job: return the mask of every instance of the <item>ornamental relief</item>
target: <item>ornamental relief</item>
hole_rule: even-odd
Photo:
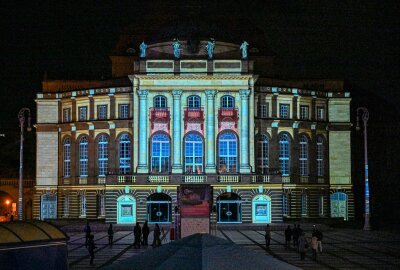
[[[151,127],[151,135],[152,135],[157,132],[162,131],[170,135],[169,124],[169,122],[154,122],[153,127],[152,129]]]
[[[218,132],[220,133],[221,131],[228,130],[232,130],[236,132],[237,134],[238,132],[237,126],[235,121],[221,121],[219,127]]]
[[[202,128],[202,123],[194,122],[188,122],[185,129],[185,135],[190,132],[193,131],[199,132],[200,134],[204,136],[204,132]]]

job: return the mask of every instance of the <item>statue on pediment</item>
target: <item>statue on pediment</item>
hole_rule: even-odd
[[[174,57],[176,58],[180,58],[182,49],[181,50],[181,45],[179,40],[176,37],[173,41],[172,45],[173,49]]]
[[[250,43],[248,43],[245,41],[243,41],[243,42],[240,47],[240,48],[242,52],[242,58],[245,59],[246,59],[248,55],[247,56],[247,52],[249,44]]]
[[[210,59],[214,58],[213,57],[215,46],[215,41],[212,37],[207,43],[206,47],[209,60]]]
[[[148,45],[143,41],[140,45],[140,58],[145,58],[146,56],[146,52]]]

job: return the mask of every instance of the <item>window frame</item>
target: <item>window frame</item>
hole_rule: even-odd
[[[66,178],[71,177],[71,143],[72,141],[70,137],[68,137],[63,140],[63,177]]]
[[[289,176],[290,174],[290,150],[291,144],[289,135],[285,133],[279,135],[279,159],[281,172],[282,176]],[[286,140],[281,140],[283,139],[284,136]]]
[[[187,107],[190,109],[199,109],[201,106],[201,98],[197,95],[191,95],[187,97]]]
[[[239,140],[237,134],[234,132],[229,130],[224,132],[219,135],[218,140],[218,172],[222,174],[232,174],[239,173]],[[221,154],[224,150],[222,146],[226,141],[226,154]],[[229,138],[226,139],[222,137],[229,135],[227,134],[232,135],[236,138],[235,139]],[[231,156],[230,152],[234,149],[235,149],[235,154]],[[222,171],[221,165],[225,165],[225,171]],[[231,172],[231,167],[233,167],[233,165],[235,169]],[[225,162],[221,162],[222,159],[225,159]],[[233,144],[233,142],[235,144],[233,149],[232,145]]]
[[[326,117],[325,106],[316,106],[316,115],[317,113],[316,117],[317,121],[326,121]]]
[[[128,104],[119,104],[118,107],[119,111],[118,112],[119,119],[128,119],[130,116],[130,105]],[[124,115],[126,112],[126,116]],[[125,108],[127,109],[124,109]]]
[[[316,154],[317,172],[317,176],[320,177],[324,177],[325,175],[325,166],[324,162],[325,148],[324,139],[320,136],[317,137],[316,148]]]
[[[109,149],[109,140],[107,135],[103,134],[102,134],[98,137],[97,144],[97,168],[98,176],[104,176],[108,173]]]
[[[309,120],[309,106],[307,105],[300,105],[300,119],[303,120]]]
[[[64,108],[63,111],[63,122],[70,122],[72,121],[71,116],[71,108]]]
[[[289,119],[290,117],[290,104],[284,103],[280,103],[279,106],[279,118],[285,119]],[[286,108],[286,110],[283,109]]]
[[[269,170],[269,157],[270,151],[269,146],[270,148],[270,142],[269,137],[265,134],[261,134],[257,136],[257,162],[256,167],[258,172],[262,174],[268,174]]]
[[[97,105],[97,119],[100,120],[106,120],[108,117],[108,105],[104,104],[100,104],[102,105]],[[104,110],[104,111],[102,110],[103,108]]]
[[[163,109],[167,108],[168,104],[167,99],[164,95],[158,95],[153,98],[153,104],[154,108],[159,109]],[[163,103],[164,101],[164,105]]]
[[[234,109],[235,107],[235,98],[231,95],[225,95],[221,97],[221,104],[220,104],[222,109]]]
[[[132,166],[131,162],[132,158],[132,141],[130,135],[127,133],[123,133],[119,136],[118,145],[118,166],[119,174],[126,175],[130,174],[132,170]]]
[[[88,136],[84,135],[79,140],[79,145],[78,143],[79,151],[79,176],[82,177],[87,177],[88,175],[89,154],[89,141]],[[85,139],[87,141],[82,141]]]
[[[185,136],[184,141],[184,170],[185,174],[203,174],[204,172],[204,141],[203,137],[199,134],[195,132],[190,132]],[[188,144],[191,145],[193,154],[190,156],[187,155],[188,147],[189,149]],[[187,140],[189,139],[191,135],[201,139],[199,140]],[[196,154],[196,150],[201,149],[201,151],[200,155]],[[190,157],[193,161],[191,162],[187,162],[187,161]],[[191,167],[191,169],[189,172],[187,166],[191,166],[189,168]],[[197,162],[196,159],[201,159],[201,162]],[[196,166],[200,166],[200,171],[198,171],[198,167]],[[200,148],[196,147],[200,144]]]
[[[305,135],[301,135],[300,137],[299,144],[299,170],[300,176],[309,176],[309,146],[308,139]]]
[[[79,106],[78,109],[78,120],[81,121],[87,121],[87,117],[88,113],[87,114],[88,110],[88,107],[86,106]],[[84,117],[83,117],[82,113],[83,115],[83,109],[84,111]]]
[[[150,143],[151,141],[150,150],[150,173],[157,174],[168,174],[171,170],[171,140],[168,134],[161,132],[156,132],[151,136]],[[157,140],[158,135],[163,137],[167,140]],[[168,150],[168,155],[163,155],[163,151]],[[159,150],[159,155],[154,155],[158,148]],[[167,147],[164,147],[166,143]]]

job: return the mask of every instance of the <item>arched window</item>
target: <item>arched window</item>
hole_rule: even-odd
[[[98,140],[97,156],[98,158],[98,175],[103,176],[107,174],[108,168],[108,140],[106,135],[101,135]]]
[[[190,174],[191,173],[202,173],[203,171],[203,158],[204,154],[203,149],[203,140],[201,136],[199,134],[195,133],[189,133],[185,138],[185,172]]]
[[[229,95],[226,95],[221,98],[221,108],[228,109],[234,108],[235,104],[235,102],[234,97],[233,97]]]
[[[88,176],[88,138],[87,136],[83,136],[79,141],[79,174],[81,177],[85,177]]]
[[[129,174],[131,171],[131,142],[130,138],[128,134],[124,134],[120,137],[119,146],[119,170],[120,174]]]
[[[258,173],[264,174],[268,174],[269,164],[269,139],[267,135],[263,134],[259,136],[258,135],[257,148],[257,167]]]
[[[63,176],[66,177],[70,177],[71,175],[71,140],[70,138],[66,138],[63,143]]]
[[[304,135],[303,134],[300,138],[300,150],[299,154],[300,172],[300,176],[308,176],[309,172],[308,167],[308,140],[306,136]]]
[[[318,137],[317,140],[316,150],[317,170],[317,176],[322,177],[324,176],[324,142],[322,137]]]
[[[191,108],[200,108],[201,104],[201,100],[199,96],[193,95],[191,96],[189,96],[187,100],[188,104],[188,107]]]
[[[290,149],[289,138],[287,134],[282,134],[280,135],[279,146],[279,158],[281,170],[281,172],[283,176],[287,176],[289,175],[290,157]]]
[[[234,173],[238,171],[237,165],[238,161],[237,154],[237,139],[236,135],[232,132],[226,132],[219,136],[219,172],[222,173]]]
[[[165,96],[163,96],[159,95],[159,96],[154,97],[154,107],[157,108],[166,108],[167,106],[167,100]]]
[[[170,150],[170,142],[169,138],[166,134],[162,133],[157,133],[152,136],[151,150],[151,172],[154,173],[165,173],[169,172]]]

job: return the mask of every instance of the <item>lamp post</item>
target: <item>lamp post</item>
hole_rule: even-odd
[[[18,118],[20,125],[20,157],[19,178],[19,186],[18,207],[18,220],[22,221],[23,219],[23,149],[24,133],[25,115],[26,111],[28,116],[27,131],[31,131],[31,120],[30,109],[26,108],[22,108],[19,112],[18,114]]]
[[[364,215],[365,221],[363,230],[370,230],[370,209],[369,190],[368,169],[368,161],[367,140],[367,122],[369,118],[369,114],[368,110],[364,107],[360,107],[358,108],[357,109],[357,121],[356,130],[360,130],[359,119],[359,115],[361,111],[362,113],[362,119],[364,127],[364,150],[365,172],[365,211]]]

